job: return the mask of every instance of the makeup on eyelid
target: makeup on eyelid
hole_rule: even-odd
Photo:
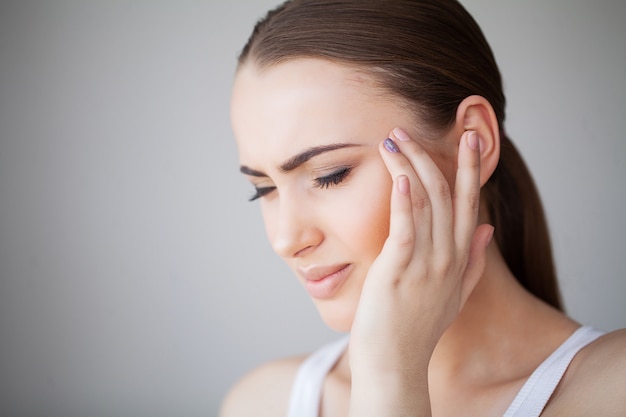
[[[342,163],[340,160],[346,161],[345,155],[338,158],[334,153],[347,150],[364,149],[371,148],[368,145],[356,143],[335,143],[335,144],[316,146],[308,149],[288,159],[278,166],[280,174],[289,174],[308,166],[311,165],[311,169],[307,169],[315,188],[326,189],[337,186],[344,182],[351,174],[354,168],[359,163],[354,161],[355,155],[353,154],[349,159],[353,160],[349,163]],[[254,201],[267,195],[277,189],[276,185],[262,186],[256,185],[254,194],[247,200]],[[240,167],[240,172],[248,176],[259,178],[269,178],[270,176],[264,172],[254,169],[242,164]]]
[[[341,183],[349,176],[353,169],[353,166],[346,166],[339,168],[326,175],[321,176],[314,179],[316,186],[320,188],[327,188],[333,186],[339,185]]]
[[[292,269],[319,309],[323,319],[332,329],[344,332],[349,331],[362,287],[370,266],[379,254],[389,233],[390,199],[393,182],[380,151],[381,143],[396,125],[407,126],[414,122],[414,114],[392,100],[381,102],[379,94],[344,81],[353,77],[353,70],[324,62],[291,60],[274,67],[261,74],[244,66],[237,75],[232,102],[232,118],[242,171],[256,188],[266,233],[273,250]],[[312,82],[303,84],[300,74],[305,74]]]
[[[347,166],[343,166],[333,171],[329,174],[320,176],[313,179],[314,187],[322,189],[326,189],[331,187],[340,185],[351,173],[354,167],[349,165]],[[276,186],[265,186],[263,187],[255,186],[255,194],[249,198],[249,201],[253,201],[265,196],[277,188]]]

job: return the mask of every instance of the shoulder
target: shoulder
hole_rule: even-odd
[[[299,367],[305,358],[304,356],[281,359],[267,363],[250,372],[234,385],[226,397],[221,408],[220,417],[243,417],[252,416],[257,417],[282,416],[286,415],[292,385]]]
[[[624,396],[624,388],[626,384],[626,328],[603,335],[580,351],[569,368],[561,385],[555,396],[555,405],[560,404],[563,410],[570,408],[568,415],[587,415],[620,416],[626,415],[626,396]]]

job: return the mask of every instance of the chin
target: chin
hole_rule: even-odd
[[[314,300],[319,313],[325,324],[331,329],[337,332],[346,333],[350,332],[356,311],[356,303],[353,303],[342,300],[330,300],[320,301]]]

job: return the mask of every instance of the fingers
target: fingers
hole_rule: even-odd
[[[411,197],[411,186],[409,178],[405,175],[401,174],[394,179],[391,197],[389,236],[382,250],[394,266],[400,270],[406,269],[413,256],[415,248],[415,226],[413,220]]]
[[[447,180],[428,153],[417,141],[411,140],[405,132],[395,128],[388,140],[381,144],[380,152],[394,181],[394,193],[400,176],[405,176],[410,184],[410,211],[406,201],[401,204],[392,198],[391,222],[396,224],[390,231],[390,235],[404,246],[408,245],[407,239],[411,238],[411,231],[406,229],[411,223],[409,217],[412,217],[414,247],[420,248],[422,255],[434,255],[445,263],[455,258],[457,253],[463,254],[462,263],[467,260],[472,238],[476,227],[480,197],[480,151],[476,132],[464,132],[459,143],[458,164],[453,197]]]
[[[478,133],[474,132],[465,132],[462,137],[459,145],[458,164],[454,191],[454,209],[455,241],[460,248],[468,248],[470,243],[471,237],[475,229],[478,216],[480,197],[480,154]]]
[[[411,140],[403,130],[397,128],[392,131],[392,136],[398,139],[403,153],[410,162],[423,186],[420,198],[421,205],[430,206],[431,222],[432,226],[430,239],[434,248],[435,256],[446,254],[445,250],[450,248],[454,222],[451,191],[449,183],[426,150],[416,140]],[[424,213],[420,213],[420,218]]]
[[[391,199],[390,228],[388,243],[399,246],[404,251],[410,251],[409,256],[413,256],[416,247],[427,248],[431,246],[431,224],[432,214],[428,196],[412,164],[402,152],[398,146],[400,142],[388,139],[380,145],[380,152],[394,183]],[[408,193],[399,192],[401,184]]]

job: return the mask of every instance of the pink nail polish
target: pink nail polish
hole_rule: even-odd
[[[401,141],[406,142],[410,141],[411,139],[407,133],[403,130],[400,128],[397,127],[393,129],[393,133],[396,138]]]
[[[468,145],[471,149],[475,150],[479,149],[479,141],[478,134],[474,131],[470,131],[467,137],[467,141]]]
[[[495,229],[493,226],[488,236],[487,237],[487,245],[489,245],[493,239],[494,235]]]
[[[402,193],[406,195],[410,195],[410,185],[408,177],[405,175],[401,175],[398,179],[398,190]]]

